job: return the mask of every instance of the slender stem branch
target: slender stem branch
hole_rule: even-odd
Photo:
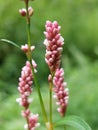
[[[64,124],[64,130],[66,130],[66,126]]]
[[[27,59],[28,59],[31,65],[32,69],[33,76],[34,78],[35,86],[36,86],[39,98],[42,111],[44,118],[45,123],[48,122],[47,114],[46,113],[45,108],[41,94],[40,90],[36,77],[34,70],[33,66],[32,68],[32,63],[31,50],[30,48],[31,44],[31,38],[30,25],[30,18],[28,10],[28,2],[26,3],[26,7],[27,15],[26,16],[27,20],[27,24],[28,38],[28,42],[29,50],[29,54],[27,55]]]
[[[45,124],[47,122],[48,122],[47,114],[46,113],[43,101],[40,90],[36,77],[34,71],[34,69],[32,69],[34,78],[35,85],[37,89],[38,94],[40,102],[40,103],[44,117]]]
[[[28,37],[28,44],[30,48],[31,43],[31,39],[30,26],[30,18],[28,10],[28,1],[26,4],[26,8],[27,14],[26,15],[27,21],[27,25]]]
[[[52,107],[52,94],[53,82],[53,73],[52,76],[52,80],[49,85],[50,87],[50,130],[53,130],[53,126],[52,115],[53,114]]]
[[[30,130],[29,123],[28,117],[26,117],[27,124],[28,126],[28,130]]]
[[[52,83],[50,83],[50,123],[52,123]]]

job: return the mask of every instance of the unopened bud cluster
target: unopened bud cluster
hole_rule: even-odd
[[[68,103],[68,97],[69,99],[68,92],[68,88],[66,88],[67,84],[68,83],[64,82],[64,71],[62,67],[61,69],[57,69],[56,71],[53,79],[54,89],[53,89],[55,93],[54,95],[54,99],[55,97],[57,100],[56,104],[59,106],[57,110],[58,110],[58,111],[61,115],[62,116],[66,115],[65,114]]]
[[[21,46],[21,50],[28,55],[29,55],[29,52],[32,52],[35,48],[35,46],[30,46],[29,48],[28,44],[23,45]],[[34,69],[35,74],[37,72],[36,68],[37,66],[36,62],[32,59],[32,65]]]
[[[38,114],[35,114],[31,113],[30,109],[29,111],[29,106],[32,101],[32,99],[28,97],[31,95],[33,88],[32,90],[33,78],[32,67],[34,70],[34,72],[38,70],[36,70],[37,65],[33,59],[32,59],[31,63],[28,61],[26,61],[26,65],[22,68],[21,75],[21,77],[19,79],[19,83],[18,90],[20,94],[20,98],[17,98],[16,100],[20,105],[24,107],[24,111],[21,112],[22,115],[25,119],[26,117],[27,123],[24,127],[25,129],[30,130],[35,130],[35,128],[39,126],[38,119]],[[33,46],[30,47],[26,44],[21,46],[22,51],[26,52],[24,53],[29,53],[29,51],[33,51],[35,47]]]
[[[21,113],[24,118],[26,118],[26,119],[28,122],[28,124],[26,124],[25,123],[24,128],[28,130],[28,129],[31,130],[35,130],[40,124],[39,122],[38,124],[38,119],[39,115],[37,114],[35,114],[31,113],[29,109],[25,110],[27,111],[22,111],[22,113]]]
[[[32,91],[32,86],[31,88],[33,81],[33,77],[31,69],[31,66],[28,60],[26,63],[26,64],[22,69],[21,73],[21,77],[19,79],[19,83],[18,90],[20,93],[20,98],[18,99],[17,100],[21,106],[23,106],[26,110],[28,108],[31,101],[32,100],[27,98],[30,96],[30,95]]]
[[[64,40],[60,33],[60,30],[61,28],[55,20],[53,23],[51,21],[47,21],[45,26],[46,30],[44,33],[46,37],[45,41],[44,42],[44,43],[46,47],[46,49],[45,60],[49,67],[51,72],[55,72],[57,68],[59,68],[61,61],[61,54],[63,49],[62,47],[64,43]]]

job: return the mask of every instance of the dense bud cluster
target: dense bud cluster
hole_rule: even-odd
[[[54,89],[55,94],[54,97],[55,98],[57,99],[57,103],[55,104],[59,105],[58,110],[57,108],[58,111],[61,115],[62,116],[66,115],[65,114],[68,103],[68,96],[69,98],[68,93],[68,88],[64,88],[68,85],[66,84],[68,83],[64,82],[64,71],[61,67],[61,69],[57,69],[55,73],[55,75],[53,79]]]
[[[46,38],[44,42],[44,43],[46,47],[46,49],[45,60],[49,67],[51,72],[55,72],[57,68],[59,68],[61,61],[61,54],[63,49],[62,47],[64,43],[64,40],[60,33],[60,31],[61,27],[57,25],[59,24],[55,21],[53,23],[49,21],[47,21],[45,26],[46,30],[44,33],[46,37]]]
[[[41,124],[39,123],[38,122],[38,118],[39,116],[40,115],[31,113],[29,109],[25,110],[27,111],[22,111],[22,113],[21,113],[23,117],[27,119],[28,123],[29,124],[25,124],[24,127],[24,128],[28,130],[28,129],[31,130],[35,130],[36,128],[37,127]]]
[[[28,124],[25,125],[25,129],[34,130],[35,130],[35,128],[39,126],[38,119],[38,114],[32,114],[30,110],[28,109],[30,104],[32,101],[32,99],[28,97],[30,96],[32,91],[32,87],[31,87],[33,83],[33,76],[30,62],[28,61],[27,60],[26,64],[22,69],[21,73],[21,77],[19,79],[19,83],[18,90],[20,94],[20,98],[17,98],[16,100],[19,104],[25,108],[24,112],[23,110],[22,112],[22,116],[25,117],[28,123]],[[35,67],[37,66],[34,60],[32,60],[32,64],[33,68],[37,68]],[[23,48],[21,49],[25,50],[27,47],[27,45],[21,47]]]
[[[27,109],[30,103],[30,100],[28,99],[28,95],[29,97],[32,91],[32,86],[31,88],[33,81],[33,77],[31,69],[31,66],[28,60],[26,63],[26,64],[22,69],[21,73],[21,77],[19,79],[19,83],[18,90],[20,93],[21,98],[18,99],[18,100],[20,104],[21,105]]]

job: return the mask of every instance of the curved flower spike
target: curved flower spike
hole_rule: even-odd
[[[18,101],[20,105],[27,109],[28,108],[30,103],[31,103],[31,99],[28,99],[28,98],[30,95],[32,91],[32,87],[31,87],[33,83],[33,77],[31,69],[31,66],[28,60],[26,63],[26,64],[22,69],[21,73],[21,77],[19,79],[19,83],[18,90],[20,93],[20,98],[17,99],[17,103]]]
[[[57,21],[54,21],[53,23],[50,21],[46,21],[46,26],[45,24],[46,31],[44,33],[46,37],[45,41],[44,39],[44,44],[46,47],[46,49],[45,60],[49,67],[51,72],[52,72],[52,73],[56,71],[57,68],[59,68],[61,61],[61,55],[63,48],[62,49],[64,42],[64,40],[60,33],[60,31],[61,27],[58,25]]]
[[[56,71],[53,79],[54,89],[53,89],[55,93],[54,98],[58,99],[57,100],[56,104],[59,106],[57,110],[58,110],[58,112],[62,115],[60,116],[64,116],[66,112],[66,107],[67,109],[69,95],[68,92],[68,88],[66,88],[67,84],[68,83],[64,82],[64,71],[62,67],[61,69],[57,69]]]

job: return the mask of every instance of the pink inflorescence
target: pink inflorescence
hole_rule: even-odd
[[[64,40],[60,33],[60,30],[61,28],[55,20],[53,23],[51,21],[47,21],[45,26],[46,30],[44,33],[46,37],[45,41],[44,42],[44,43],[46,47],[46,49],[45,60],[49,67],[51,72],[55,72],[56,69],[59,68],[61,60],[60,57],[61,59],[61,54],[63,49],[62,47],[64,43]]]
[[[25,129],[34,130],[41,124],[39,123],[38,122],[38,116],[40,115],[31,113],[29,109],[25,110],[27,111],[22,111],[22,116],[27,119],[28,124],[25,124],[24,127]]]
[[[38,114],[32,114],[30,110],[29,111],[29,106],[32,101],[32,99],[28,97],[30,96],[32,91],[32,87],[31,87],[33,83],[33,76],[30,62],[28,61],[27,60],[26,64],[22,69],[21,73],[21,77],[19,79],[19,83],[18,90],[20,94],[20,98],[17,98],[16,100],[20,105],[24,107],[24,111],[22,111],[22,116],[26,118],[27,122],[27,124],[23,127],[26,129],[31,130],[35,130],[35,128],[39,126],[38,119]],[[33,68],[37,68],[35,67],[37,66],[34,60],[32,60],[32,64]]]
[[[61,115],[62,116],[66,115],[65,114],[68,103],[68,96],[69,98],[68,93],[68,88],[64,88],[68,85],[66,84],[68,83],[64,82],[64,71],[62,67],[61,69],[57,69],[56,71],[53,79],[54,89],[53,89],[55,93],[54,98],[58,99],[57,100],[56,104],[59,105],[58,110],[57,108],[58,111]]]
[[[20,105],[27,109],[29,105],[31,100],[27,98],[30,96],[30,95],[32,91],[32,86],[31,88],[33,81],[33,77],[31,69],[31,66],[29,61],[27,61],[26,64],[22,69],[21,73],[21,77],[19,79],[19,83],[18,90],[20,93],[20,98],[18,100]]]

